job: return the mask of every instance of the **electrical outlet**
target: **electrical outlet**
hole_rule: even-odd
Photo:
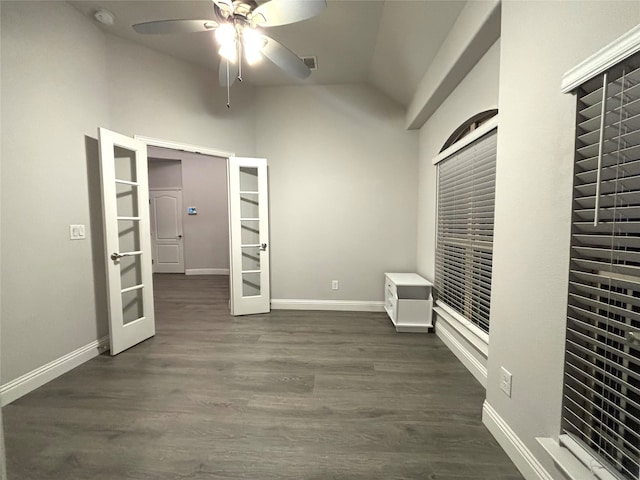
[[[332,280],[331,286],[332,290],[338,290],[339,288],[339,284],[338,280]]]
[[[512,374],[503,367],[501,367],[500,372],[500,388],[509,398],[511,397],[512,383]]]

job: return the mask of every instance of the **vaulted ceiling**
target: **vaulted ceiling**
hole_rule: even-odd
[[[267,33],[300,56],[317,56],[318,69],[305,81],[289,77],[266,60],[244,72],[244,80],[256,86],[310,84],[331,84],[368,82],[404,106],[409,104],[419,82],[466,2],[462,0],[328,0],[327,9],[317,17],[294,24],[270,28]],[[68,2],[107,32],[211,70],[217,78],[219,59],[212,32],[168,35],[139,35],[131,28],[133,24],[155,20],[176,19],[199,19],[214,18],[212,0],[166,0],[162,1],[114,0],[77,0]],[[115,14],[115,23],[110,26],[101,25],[92,17],[101,7]]]

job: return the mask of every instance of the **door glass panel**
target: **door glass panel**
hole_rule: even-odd
[[[240,199],[241,218],[259,218],[259,209],[258,194],[241,194]]]
[[[121,288],[124,289],[142,284],[142,274],[141,255],[136,255],[134,256],[126,256],[119,259],[120,268]]]
[[[121,217],[139,217],[139,186],[116,183],[116,197],[119,249],[119,253],[136,252],[141,250],[140,225],[139,220],[125,219]],[[142,257],[138,255],[120,257],[117,261],[120,271],[121,289],[131,288],[142,284]],[[137,181],[135,152],[116,146],[114,150],[116,179],[133,182]],[[144,315],[143,300],[143,288],[122,293],[123,326],[140,319]]]
[[[126,325],[143,317],[143,289],[137,289],[122,294],[123,316],[123,324]]]
[[[258,167],[239,167],[239,183],[241,192],[258,192]]]
[[[260,239],[259,232],[259,222],[251,220],[243,220],[241,223],[241,241],[242,245],[255,245],[259,244]]]
[[[242,273],[242,291],[243,297],[254,296],[259,296],[261,291],[260,284],[260,273]]]
[[[139,222],[132,220],[118,220],[119,251],[121,253],[125,252],[140,251],[140,245]]]
[[[242,271],[255,270],[260,270],[260,254],[259,247],[242,247]]]
[[[118,146],[114,146],[115,174],[116,179],[136,182],[137,178],[135,152]]]
[[[117,214],[120,217],[138,217],[138,186],[116,183],[116,192]]]

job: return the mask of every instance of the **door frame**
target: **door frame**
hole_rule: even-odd
[[[225,159],[227,174],[227,183],[229,180],[229,157],[236,157],[235,152],[215,149],[206,147],[160,139],[141,135],[134,135],[134,139],[139,140],[149,146],[164,148],[191,153],[220,157]],[[230,212],[228,211],[229,250],[230,272],[232,259],[231,250],[232,243],[231,240],[231,223]],[[230,192],[228,188],[228,205],[230,201]],[[228,304],[231,308],[231,297]],[[231,288],[231,274],[230,276],[230,290]]]

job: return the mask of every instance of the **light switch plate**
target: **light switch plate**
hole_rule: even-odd
[[[509,397],[511,397],[512,389],[512,374],[507,370],[503,367],[501,367],[500,372],[500,389]]]
[[[73,225],[73,224],[69,226],[69,236],[71,240],[81,240],[86,238],[85,231],[85,225],[79,224],[77,224]]]

